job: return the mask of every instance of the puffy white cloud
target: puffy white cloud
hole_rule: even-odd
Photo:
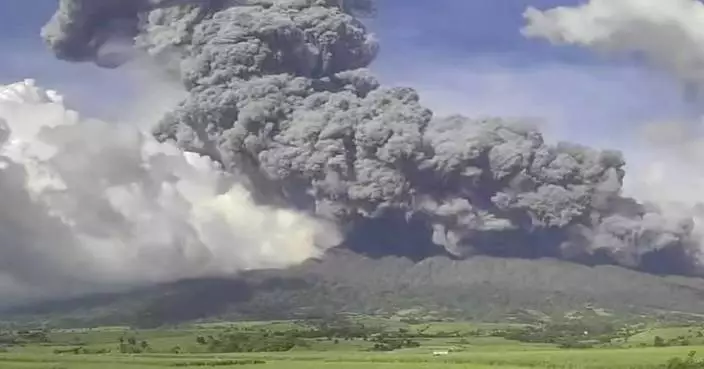
[[[581,5],[569,7],[559,7],[543,10],[530,7],[523,13],[528,23],[522,30],[523,34],[529,37],[544,38],[555,44],[582,46],[601,52],[623,55],[635,55],[643,57],[655,65],[675,73],[684,80],[702,82],[704,79],[704,3],[697,0],[591,0]]]
[[[58,293],[76,293],[111,287],[176,280],[182,278],[228,274],[244,269],[278,267],[300,262],[339,242],[335,228],[310,217],[291,210],[260,206],[253,201],[246,187],[232,176],[224,174],[210,159],[182,151],[167,143],[160,143],[133,125],[81,119],[78,113],[66,109],[58,93],[39,88],[31,81],[0,87],[0,120],[2,127],[0,186],[0,268],[5,276],[0,279],[0,293],[28,296]]]

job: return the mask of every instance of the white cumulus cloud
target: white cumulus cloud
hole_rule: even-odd
[[[56,292],[72,294],[120,286],[177,280],[183,278],[228,274],[245,269],[281,267],[317,256],[325,249],[340,241],[335,229],[317,219],[290,210],[256,205],[243,182],[224,173],[210,159],[182,151],[167,143],[159,143],[136,125],[111,123],[81,118],[77,112],[66,109],[59,93],[38,88],[31,79],[23,82],[0,87],[0,251],[0,295],[45,296]]]

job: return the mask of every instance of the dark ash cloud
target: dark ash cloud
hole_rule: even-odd
[[[473,119],[461,116],[437,117],[420,103],[420,96],[411,88],[383,88],[367,69],[379,51],[378,42],[355,16],[373,13],[371,1],[303,0],[195,1],[186,5],[141,1],[95,1],[61,0],[59,10],[42,34],[61,59],[115,66],[128,60],[130,53],[147,53],[180,78],[189,95],[157,124],[153,131],[157,140],[175,142],[181,149],[206,155],[222,164],[225,169],[253,182],[257,201],[307,212],[337,222],[347,233],[347,246],[370,255],[398,254],[418,258],[443,252],[460,258],[476,254],[530,257],[553,256],[589,263],[615,263],[633,268],[666,273],[699,273],[699,245],[691,218],[677,218],[621,194],[626,165],[619,151],[599,151],[570,143],[547,144],[538,130],[522,122],[499,119]]]

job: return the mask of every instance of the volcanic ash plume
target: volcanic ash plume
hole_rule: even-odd
[[[591,0],[581,5],[541,10],[530,8],[523,14],[529,23],[521,32],[528,37],[541,38],[557,45],[570,45],[583,47],[611,56],[640,56],[652,66],[663,70],[675,76],[684,86],[685,97],[694,103],[701,103],[701,87],[704,82],[704,34],[701,27],[701,21],[704,17],[704,3],[697,0],[625,0],[619,1]],[[704,154],[701,149],[704,136],[701,122],[658,122],[647,125],[643,136],[645,148],[641,154],[644,158],[632,168],[627,190],[639,198],[658,203],[664,212],[691,216],[699,226],[694,231],[698,240],[704,240],[704,229],[700,229],[704,221],[701,209],[704,199],[699,190],[704,180],[701,165]]]
[[[15,292],[24,296],[87,291],[147,282],[169,281],[181,278],[218,275],[251,268],[282,267],[318,255],[325,247],[337,244],[333,229],[318,221],[290,210],[256,205],[245,187],[233,177],[226,175],[209,159],[193,153],[185,153],[168,144],[163,144],[129,125],[81,119],[78,114],[65,108],[59,95],[35,86],[32,80],[0,87],[0,116],[1,128],[0,169],[2,198],[0,205],[0,280],[11,289],[0,288],[0,293]]]
[[[599,151],[568,143],[548,145],[536,129],[523,123],[494,119],[477,120],[458,116],[438,118],[420,104],[420,96],[411,88],[383,88],[366,68],[379,52],[376,40],[354,15],[374,12],[369,1],[299,0],[202,1],[180,6],[146,6],[147,2],[109,2],[63,0],[58,12],[44,30],[45,39],[61,59],[101,62],[101,50],[123,34],[135,35],[133,53],[149,54],[181,79],[189,95],[160,121],[153,132],[159,141],[175,141],[181,149],[202,154],[222,164],[224,169],[251,182],[256,190],[252,197],[259,203],[277,204],[332,220],[346,231],[346,246],[371,255],[398,254],[418,258],[442,251],[460,257],[478,253],[530,257],[555,256],[587,262],[611,262],[657,272],[689,273],[697,270],[698,245],[693,240],[691,218],[671,218],[657,209],[621,195],[625,164],[619,152]]]

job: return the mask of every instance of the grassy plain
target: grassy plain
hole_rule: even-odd
[[[314,368],[347,369],[377,368],[384,369],[429,369],[442,368],[503,369],[526,368],[575,369],[632,369],[664,368],[668,360],[674,357],[685,357],[691,351],[704,352],[704,338],[698,337],[701,327],[648,327],[636,332],[626,340],[615,340],[589,348],[571,349],[559,348],[557,344],[521,342],[487,334],[476,334],[477,329],[503,329],[502,325],[481,325],[463,322],[442,322],[422,324],[409,324],[365,317],[365,324],[381,324],[389,331],[425,332],[428,336],[416,338],[420,346],[385,352],[369,351],[373,346],[372,340],[323,338],[306,339],[305,345],[283,352],[249,353],[210,353],[205,345],[197,342],[199,337],[211,337],[232,330],[280,332],[306,328],[296,322],[258,322],[197,324],[178,327],[136,331],[123,327],[106,327],[89,329],[49,330],[45,341],[6,346],[0,354],[0,368],[33,369],[140,369],[174,367],[191,368],[201,367],[293,369]],[[120,340],[124,340],[129,336],[139,345],[145,342],[146,351],[136,354],[119,353]],[[668,340],[686,336],[693,340],[685,345],[652,347],[655,336]],[[447,355],[433,356],[434,351],[448,351]]]

